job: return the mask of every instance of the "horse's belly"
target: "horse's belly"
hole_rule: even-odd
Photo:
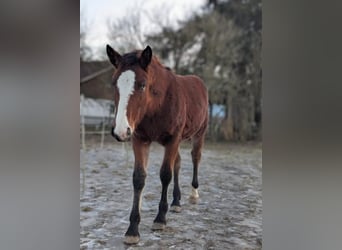
[[[192,117],[186,121],[184,129],[182,135],[182,139],[188,139],[192,137],[198,133],[200,131],[205,130],[207,126],[206,122],[207,120],[205,114],[201,115],[201,113],[197,113],[199,114],[195,117]]]

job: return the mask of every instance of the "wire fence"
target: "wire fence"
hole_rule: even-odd
[[[82,94],[80,97],[80,124],[81,144],[83,149],[86,149],[86,135],[100,135],[100,147],[103,148],[105,136],[106,135],[111,133],[110,130],[113,118],[115,117],[113,115],[114,105],[112,101],[97,99],[85,98]]]
[[[81,116],[80,132],[81,136],[81,141],[82,149],[86,150],[86,135],[100,135],[100,148],[103,148],[105,136],[109,134],[111,134],[110,127],[110,122],[108,118],[103,118],[101,121],[100,125],[96,126],[88,125],[85,123],[85,117],[83,116]]]

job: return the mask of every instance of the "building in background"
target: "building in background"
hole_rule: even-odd
[[[109,62],[105,61],[89,61],[85,62],[81,61],[80,66],[80,94],[83,94],[85,98],[100,99],[113,100],[113,89],[111,80],[113,72],[113,67]]]
[[[113,72],[113,68],[109,62],[103,61],[94,61],[82,62],[81,60],[80,69],[80,96],[81,94],[80,103],[80,108],[81,124],[83,119],[84,125],[93,125],[97,126],[106,125],[110,124],[113,118],[114,105],[113,98],[113,88],[111,82]]]

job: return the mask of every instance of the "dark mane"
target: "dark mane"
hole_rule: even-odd
[[[132,66],[138,64],[139,64],[139,58],[141,54],[142,51],[141,50],[137,50],[132,52],[124,54],[122,57],[122,62],[121,62],[123,66]],[[156,66],[163,67],[168,70],[171,71],[171,70],[169,67],[163,66],[158,57],[154,56],[152,56],[152,61],[150,62]]]
[[[132,66],[139,63],[138,56],[138,52],[136,51],[132,52],[131,52],[123,55],[122,58],[122,64],[125,66]]]
[[[129,53],[127,53],[122,56],[122,59],[121,64],[125,67],[133,66],[139,64],[139,58],[141,55],[142,50],[137,50]],[[152,57],[151,64],[157,67],[161,67],[169,71],[172,71],[171,68],[162,64],[157,56],[153,55]]]

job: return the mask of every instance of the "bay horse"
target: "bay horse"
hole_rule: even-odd
[[[180,203],[181,195],[178,178],[181,158],[179,152],[179,146],[182,140],[192,139],[192,154],[193,172],[191,201],[195,202],[199,199],[198,190],[198,165],[201,158],[201,153],[208,122],[208,96],[206,88],[202,80],[195,75],[182,76],[174,74],[169,68],[163,66],[156,57],[152,55],[152,50],[148,45],[143,51],[138,50],[122,55],[117,52],[107,44],[106,51],[109,59],[115,68],[113,76],[115,112],[112,130],[112,135],[120,142],[126,141],[131,137],[135,160],[133,175],[133,185],[134,189],[133,204],[130,216],[130,223],[124,239],[125,244],[135,244],[139,242],[140,238],[138,227],[140,220],[141,195],[145,184],[150,143],[154,141],[165,147],[164,158],[160,170],[160,178],[162,185],[162,190],[158,213],[151,230],[163,230],[166,224],[166,214],[168,210],[167,191],[173,175],[174,182],[173,199],[171,206],[171,211],[180,212]]]

